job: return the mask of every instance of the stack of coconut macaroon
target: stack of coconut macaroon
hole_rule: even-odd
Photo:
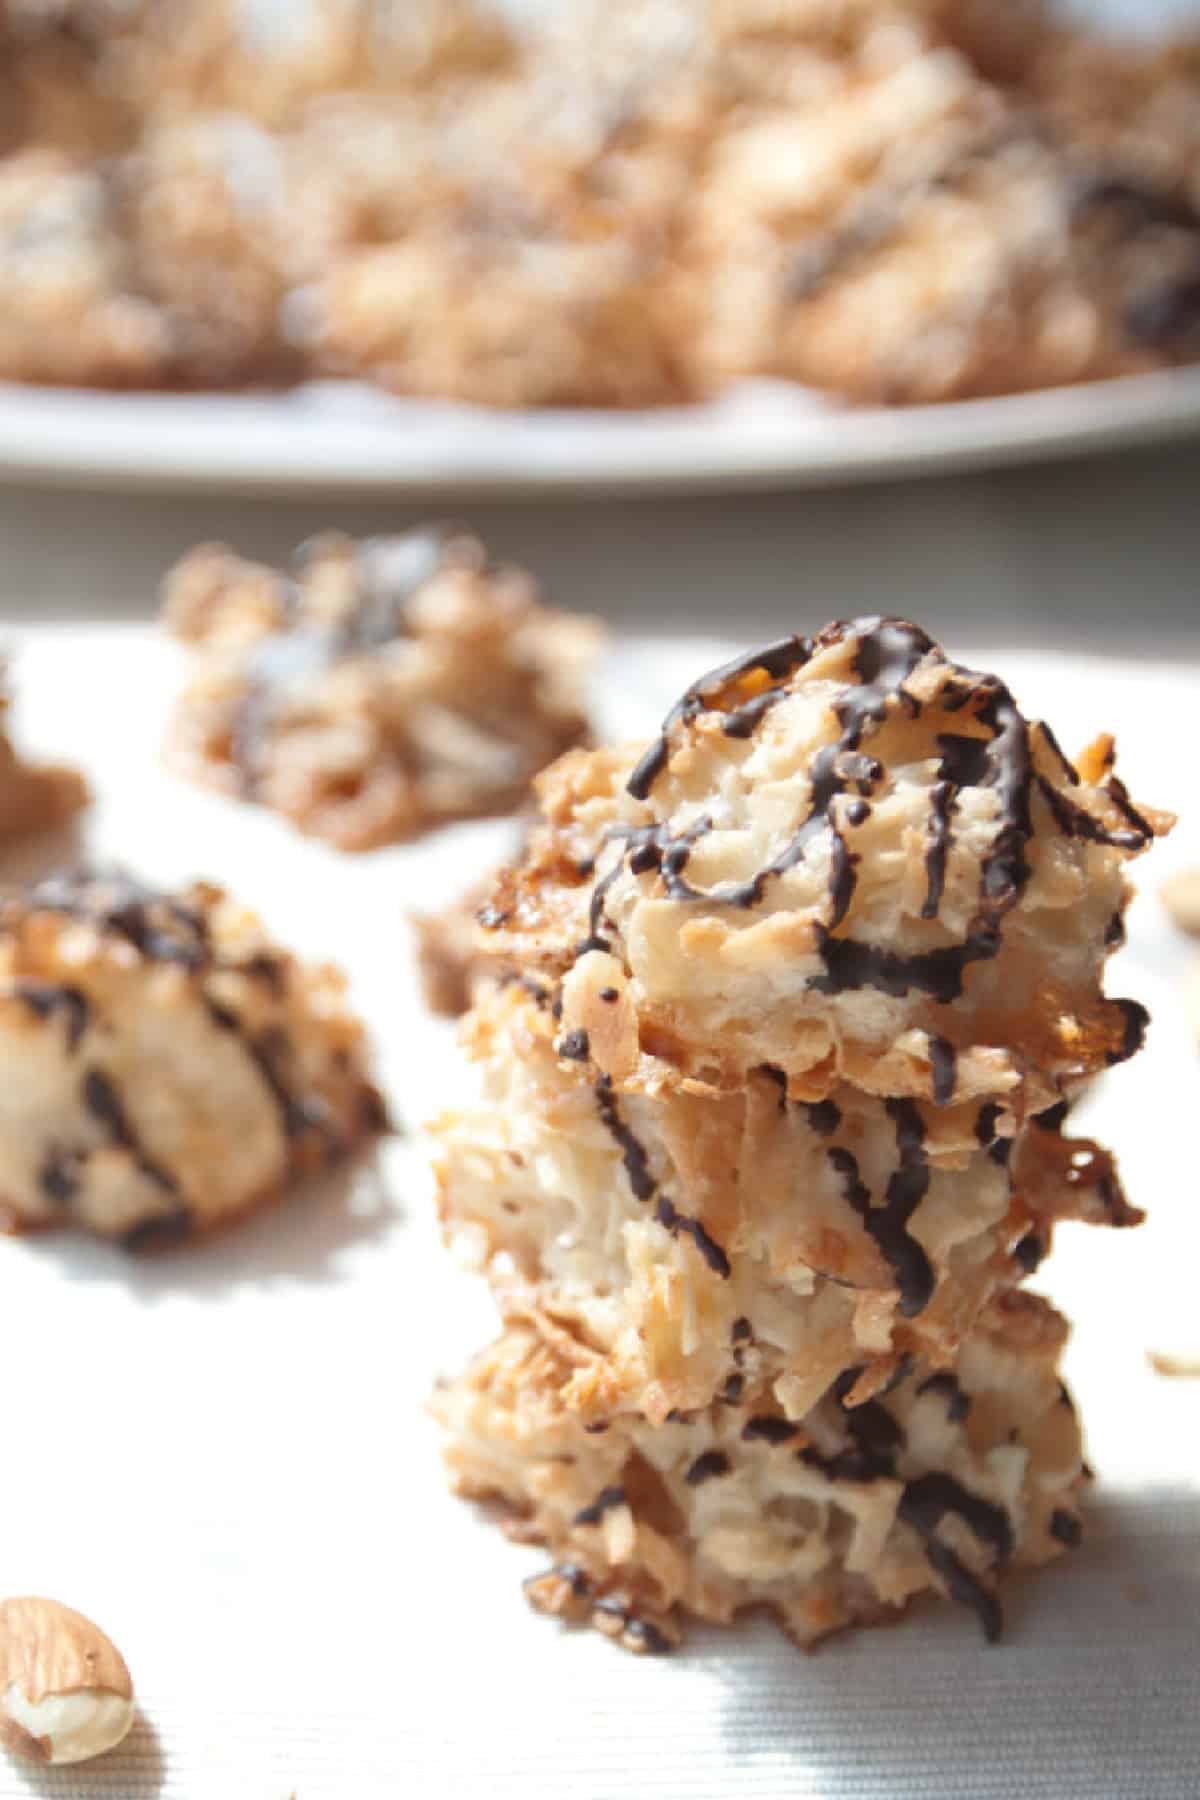
[[[915,626],[871,618],[788,639],[729,664],[689,688],[650,747],[569,752],[540,780],[541,819],[520,865],[503,875],[480,921],[498,976],[480,988],[465,1030],[485,1086],[480,1104],[439,1121],[441,1215],[453,1246],[488,1273],[503,1333],[437,1401],[460,1491],[501,1501],[513,1535],[548,1546],[554,1565],[527,1585],[533,1604],[648,1651],[672,1645],[687,1615],[722,1621],[761,1605],[804,1645],[846,1624],[883,1620],[930,1588],[973,1608],[990,1638],[1000,1630],[998,1580],[1009,1567],[1042,1563],[1078,1541],[1085,1469],[1075,1408],[1057,1373],[1067,1323],[1025,1287],[1063,1218],[1124,1227],[1137,1222],[1105,1151],[1064,1131],[1068,1108],[1087,1082],[1140,1047],[1146,1014],[1100,988],[1129,894],[1122,866],[1170,822],[1131,803],[1102,738],[1071,764],[1047,726],[1025,721],[1002,682],[955,665]]]

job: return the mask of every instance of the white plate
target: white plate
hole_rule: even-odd
[[[98,1618],[129,1657],[146,1715],[124,1749],[85,1769],[37,1776],[0,1757],[0,1800],[566,1800],[1125,1800],[1182,1800],[1197,1793],[1196,1627],[1200,1614],[1200,1383],[1161,1381],[1146,1370],[1145,1344],[1195,1327],[1194,1141],[1199,1079],[1176,989],[1185,954],[1150,894],[1135,905],[1114,991],[1142,994],[1157,1014],[1145,1055],[1104,1082],[1091,1108],[1152,1222],[1135,1234],[1064,1227],[1043,1283],[1078,1319],[1070,1362],[1099,1478],[1081,1552],[1041,1576],[1010,1585],[1006,1642],[988,1649],[961,1610],[930,1605],[896,1629],[845,1636],[806,1659],[763,1621],[695,1634],[678,1657],[644,1662],[530,1614],[519,1582],[545,1561],[448,1496],[423,1404],[438,1371],[454,1369],[495,1330],[481,1280],[456,1270],[439,1244],[420,1137],[388,1145],[381,1176],[311,1190],[212,1244],[143,1262],[77,1238],[0,1241],[0,1310],[5,1344],[0,1593],[49,1592]],[[166,882],[201,873],[223,881],[261,910],[284,943],[343,962],[378,1046],[380,1076],[412,1126],[468,1090],[452,1028],[420,1012],[402,918],[407,906],[439,907],[502,851],[512,828],[494,821],[353,859],[301,838],[274,818],[169,780],[153,755],[177,675],[174,648],[145,628],[65,626],[21,633],[17,673],[27,740],[87,767],[97,795],[86,829],[94,849]],[[1133,793],[1171,806],[1186,799],[1192,778],[1166,723],[1194,711],[1196,667],[1007,656],[1000,671],[1075,744],[1103,721],[1121,721]],[[640,641],[619,647],[602,688],[604,731],[648,731],[682,687],[730,646]],[[1155,854],[1162,867],[1200,858],[1195,829]]]
[[[782,488],[985,466],[1106,450],[1200,433],[1200,367],[1024,395],[901,409],[842,407],[810,391],[779,383],[745,383],[709,405],[628,413],[560,410],[504,414],[452,403],[400,400],[358,383],[314,383],[283,394],[221,395],[109,394],[0,385],[0,479],[32,478],[70,485],[281,492],[354,491],[404,497],[581,491]]]

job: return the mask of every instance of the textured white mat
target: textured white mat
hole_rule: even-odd
[[[446,1495],[422,1402],[437,1372],[454,1368],[493,1328],[478,1282],[455,1272],[436,1242],[419,1138],[391,1146],[377,1175],[308,1195],[212,1247],[145,1264],[72,1240],[0,1243],[0,1309],[5,1357],[0,1593],[47,1591],[96,1616],[129,1657],[145,1716],[126,1748],[94,1766],[36,1775],[0,1758],[0,1800],[33,1794],[67,1800],[426,1800],[427,1796],[578,1800],[791,1800],[1018,1800],[1186,1800],[1200,1789],[1200,1383],[1164,1382],[1145,1368],[1145,1345],[1200,1328],[1194,1296],[1200,1067],[1188,1044],[1177,991],[1187,952],[1150,895],[1136,904],[1112,988],[1141,995],[1157,1013],[1146,1054],[1099,1086],[1088,1123],[1119,1150],[1132,1195],[1153,1214],[1143,1231],[1120,1236],[1068,1226],[1039,1282],[1078,1318],[1070,1365],[1099,1478],[1081,1553],[1008,1592],[1006,1641],[988,1649],[966,1614],[931,1607],[895,1630],[842,1639],[805,1659],[764,1624],[696,1636],[675,1659],[641,1662],[528,1614],[518,1584],[541,1556],[514,1548]],[[450,1028],[429,1023],[415,1005],[404,909],[445,902],[509,840],[506,824],[463,828],[416,847],[344,861],[261,815],[174,784],[155,765],[162,714],[175,678],[172,652],[143,629],[88,627],[22,632],[18,676],[26,738],[87,765],[99,799],[86,831],[97,849],[158,878],[211,875],[257,904],[285,942],[343,961],[378,1039],[385,1085],[412,1124],[463,1086]],[[1188,801],[1197,669],[1005,656],[999,669],[1072,748],[1102,725],[1117,726],[1134,795],[1181,808]],[[643,731],[721,645],[623,643],[609,670],[603,701],[612,730]],[[1187,820],[1145,868],[1148,887],[1181,862],[1200,862],[1200,827]]]

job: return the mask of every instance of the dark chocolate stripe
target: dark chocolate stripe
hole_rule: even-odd
[[[743,1427],[741,1435],[744,1441],[761,1441],[773,1446],[777,1446],[793,1440],[799,1433],[800,1426],[778,1415],[756,1415],[747,1420]]]
[[[928,1302],[934,1287],[933,1273],[922,1247],[907,1233],[907,1222],[922,1197],[928,1182],[928,1166],[914,1162],[911,1153],[890,1179],[884,1206],[872,1207],[870,1192],[861,1179],[856,1157],[842,1146],[833,1146],[827,1152],[830,1163],[842,1180],[844,1195],[895,1273],[901,1296],[900,1311],[907,1317],[916,1316]],[[910,1102],[889,1101],[888,1107],[911,1106]]]
[[[116,1088],[109,1076],[101,1070],[93,1067],[86,1070],[82,1082],[81,1095],[84,1106],[106,1129],[113,1144],[129,1152],[143,1175],[164,1191],[174,1194],[178,1192],[178,1185],[173,1175],[144,1152],[129,1120]]]
[[[620,1485],[612,1485],[602,1489],[593,1502],[579,1511],[574,1517],[573,1523],[577,1525],[594,1525],[600,1522],[607,1512],[626,1504],[626,1495],[624,1487]]]
[[[76,1196],[80,1188],[79,1154],[50,1149],[38,1170],[38,1184],[42,1193],[57,1206],[67,1206]]]
[[[870,987],[901,999],[914,990],[928,994],[940,1004],[948,1004],[961,996],[965,969],[972,962],[992,959],[1000,949],[999,930],[985,925],[968,937],[964,943],[906,955],[848,938],[833,938],[818,923],[816,929],[825,970],[809,983],[814,991],[833,995]]]
[[[997,1642],[1002,1632],[1003,1616],[999,1600],[961,1560],[954,1551],[935,1537],[925,1543],[925,1553],[930,1566],[941,1578],[950,1597],[957,1603],[975,1612],[979,1620],[987,1643]]]
[[[627,791],[634,799],[645,800],[670,759],[670,733],[680,724],[711,708],[733,686],[748,675],[761,672],[773,681],[783,681],[812,657],[813,643],[808,638],[792,635],[737,657],[711,671],[687,689],[665,718],[660,735],[641,758],[628,780]]]
[[[863,781],[868,764],[857,753],[863,736],[883,721],[894,698],[915,709],[902,684],[924,656],[934,648],[932,641],[916,627],[903,620],[875,618],[834,626],[835,642],[853,634],[857,645],[853,665],[861,680],[834,708],[843,731],[839,741],[818,751],[811,768],[809,812],[785,846],[754,875],[741,882],[728,882],[707,890],[695,888],[681,875],[692,846],[686,835],[664,842],[663,870],[669,895],[675,899],[749,908],[759,904],[768,882],[803,861],[812,842],[825,830],[832,830],[829,929],[841,922],[853,898],[855,862],[829,818],[829,805],[850,780]]]
[[[689,1236],[709,1268],[723,1279],[728,1279],[732,1273],[727,1253],[707,1232],[699,1220],[681,1213],[667,1196],[659,1195],[656,1208],[656,1219],[673,1237],[682,1234]]]
[[[606,1074],[601,1076],[594,1090],[597,1106],[604,1124],[621,1150],[624,1169],[634,1196],[640,1201],[646,1201],[653,1197],[658,1184],[650,1173],[647,1152],[634,1133],[623,1120],[613,1088],[612,1077]]]
[[[1062,1509],[1055,1509],[1052,1513],[1049,1524],[1050,1535],[1068,1547],[1077,1547],[1082,1540],[1082,1528],[1079,1519],[1074,1515]]]
[[[894,1476],[895,1468],[891,1458],[882,1458],[869,1451],[851,1448],[827,1457],[811,1447],[795,1452],[796,1460],[819,1473],[829,1481],[862,1485]]]
[[[954,1045],[944,1038],[935,1036],[930,1038],[929,1043],[933,1096],[935,1103],[941,1107],[952,1102],[957,1082],[957,1052]]]
[[[898,1505],[898,1516],[926,1539],[932,1539],[947,1512],[952,1512],[962,1519],[977,1539],[991,1547],[999,1564],[1006,1563],[1013,1551],[1014,1541],[1011,1520],[1003,1508],[966,1488],[948,1474],[936,1470],[907,1483]]]
[[[63,1016],[68,1051],[73,1053],[77,1049],[89,1022],[89,1004],[84,994],[76,987],[46,983],[21,977],[12,983],[12,994],[39,1018],[44,1020],[58,1014]]]
[[[836,1131],[841,1122],[841,1112],[832,1100],[828,1098],[819,1102],[798,1102],[810,1126],[818,1136],[829,1137]]]
[[[201,968],[211,959],[207,922],[203,914],[166,893],[150,888],[121,871],[93,871],[81,868],[51,876],[31,889],[28,901],[31,909],[58,912],[93,923],[101,929],[121,936],[148,960],[178,963],[188,968]]]
[[[976,1118],[975,1131],[976,1141],[984,1148],[991,1146],[996,1140],[996,1124],[1004,1109],[999,1102],[985,1102],[980,1108]]]
[[[1029,1231],[1014,1246],[1012,1254],[1025,1275],[1032,1275],[1040,1264],[1046,1252],[1047,1247],[1037,1231]]]
[[[1142,1048],[1149,1021],[1149,1013],[1141,1003],[1128,999],[1117,999],[1110,1003],[1123,1014],[1124,1030],[1121,1045],[1114,1051],[1109,1052],[1105,1058],[1106,1064],[1113,1066],[1130,1058]]]
[[[1048,805],[1058,827],[1069,838],[1090,842],[1125,851],[1135,851],[1144,848],[1149,839],[1149,831],[1131,828],[1111,830],[1086,810],[1076,804],[1059,791],[1039,773],[1036,778],[1038,787]]]
[[[308,1098],[294,1094],[286,1084],[278,1066],[287,1049],[286,1037],[279,1028],[271,1029],[261,1038],[252,1038],[244,1028],[240,1016],[233,1010],[208,997],[206,1004],[214,1023],[236,1035],[246,1053],[257,1069],[275,1104],[285,1136],[292,1139],[310,1130],[327,1128],[329,1116],[323,1103],[315,1096]]]
[[[1030,797],[1032,778],[1029,731],[1007,688],[995,679],[947,663],[946,705],[973,703],[973,722],[984,735],[942,734],[939,778],[945,789],[935,797],[925,914],[934,917],[941,897],[954,788],[968,784],[992,789],[998,797],[998,819],[990,849],[981,862],[979,905],[963,943],[906,955],[832,934],[852,905],[856,865],[829,810],[832,800],[855,781],[863,792],[882,771],[878,763],[861,755],[861,740],[899,705],[914,717],[920,707],[904,684],[923,658],[937,649],[919,628],[895,618],[872,618],[835,624],[813,641],[792,637],[731,663],[688,690],[664,723],[662,736],[647,752],[629,780],[629,792],[644,800],[670,755],[670,732],[718,703],[734,681],[756,669],[781,682],[825,645],[855,638],[853,667],[860,680],[835,706],[842,736],[813,757],[807,814],[777,854],[748,879],[697,889],[683,874],[695,843],[711,825],[702,819],[674,838],[666,824],[643,827],[631,836],[617,865],[592,892],[590,937],[581,948],[608,947],[601,934],[604,894],[627,855],[641,873],[659,867],[668,896],[676,900],[747,908],[759,904],[768,881],[800,863],[819,834],[830,833],[829,919],[816,929],[824,969],[810,984],[815,991],[834,994],[870,986],[900,998],[919,990],[944,1005],[960,997],[967,966],[996,956],[1000,946],[1000,920],[1019,898],[1028,877],[1026,847],[1032,832]],[[754,719],[765,709],[758,694]]]
[[[926,896],[921,909],[921,917],[928,920],[938,916],[944,891],[946,865],[951,839],[950,817],[955,790],[949,781],[938,781],[931,790],[925,859]]]
[[[687,1485],[696,1487],[713,1478],[725,1475],[730,1471],[731,1465],[728,1456],[720,1450],[710,1450],[697,1457],[688,1468],[684,1478]]]

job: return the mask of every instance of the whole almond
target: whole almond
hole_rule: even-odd
[[[46,1763],[72,1763],[87,1760],[114,1748],[127,1735],[134,1717],[133,1688],[129,1670],[115,1646],[95,1624],[66,1606],[46,1598],[24,1597],[0,1602],[0,1743],[15,1754]]]

